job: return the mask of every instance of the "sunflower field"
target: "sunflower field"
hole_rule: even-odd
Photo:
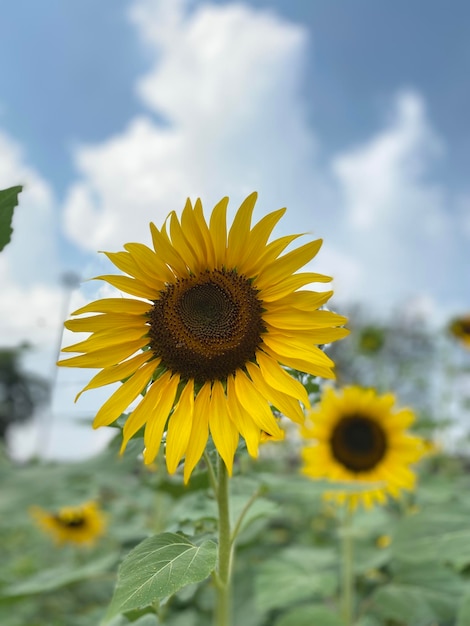
[[[122,382],[96,412],[94,427],[108,426],[115,434],[107,447],[95,456],[74,463],[48,462],[37,458],[18,464],[2,446],[0,512],[1,537],[0,622],[3,626],[317,626],[470,626],[470,501],[469,446],[470,386],[469,317],[451,320],[446,329],[427,328],[426,321],[397,314],[387,322],[373,320],[359,307],[330,305],[331,291],[312,292],[304,287],[331,280],[327,276],[300,269],[318,254],[320,240],[285,250],[298,236],[270,237],[284,210],[272,212],[253,226],[250,220],[257,194],[251,194],[240,207],[231,226],[226,223],[227,199],[217,204],[207,222],[200,202],[186,204],[180,219],[172,212],[163,228],[150,225],[154,249],[133,242],[107,258],[124,274],[98,277],[128,295],[99,299],[77,310],[65,324],[72,331],[91,335],[64,349],[60,366],[98,369],[83,391]],[[18,191],[0,197],[9,223]],[[5,402],[7,385],[3,382],[0,404]]]

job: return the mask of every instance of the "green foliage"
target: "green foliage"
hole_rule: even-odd
[[[114,617],[116,614],[145,607],[170,596],[184,586],[201,581],[208,577],[215,567],[217,553],[216,544],[212,541],[205,541],[200,545],[196,545],[183,536],[171,533],[164,533],[147,539],[136,547],[120,565],[115,593],[107,614],[108,618]]]
[[[24,187],[20,186],[16,186],[4,190],[0,190],[0,252],[9,243],[13,230],[11,226],[14,209],[18,203],[18,196]]]

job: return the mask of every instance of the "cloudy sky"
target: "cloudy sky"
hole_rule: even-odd
[[[232,210],[252,189],[260,192],[256,218],[285,205],[289,209],[277,233],[306,232],[325,241],[312,269],[335,276],[333,305],[339,311],[351,303],[361,303],[381,317],[403,309],[425,311],[437,325],[450,315],[469,310],[470,276],[470,133],[468,123],[470,104],[470,7],[465,0],[453,0],[451,9],[439,0],[380,2],[369,0],[277,0],[213,1],[169,0],[46,0],[40,3],[18,0],[3,6],[0,50],[0,188],[25,184],[15,216],[13,241],[0,256],[0,345],[15,345],[28,339],[35,347],[28,359],[29,366],[57,380],[54,407],[54,429],[31,436],[53,450],[64,447],[62,425],[72,418],[91,416],[98,397],[73,405],[73,397],[89,377],[87,372],[55,373],[54,364],[64,313],[99,295],[97,284],[86,282],[69,296],[61,283],[64,272],[73,271],[83,280],[111,269],[99,250],[118,250],[129,240],[149,242],[148,221],[160,224],[169,211],[181,209],[186,197],[201,197],[207,210],[224,195],[230,195]],[[90,450],[100,444],[100,434],[79,441]]]

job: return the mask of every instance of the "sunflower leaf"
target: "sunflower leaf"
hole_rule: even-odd
[[[194,544],[187,538],[181,535],[172,533],[162,533],[145,540],[130,552],[119,568],[117,585],[105,619],[109,620],[119,613],[148,606],[172,595],[186,585],[199,582],[208,577],[216,566],[217,546],[213,541],[205,541],[199,545]]]
[[[11,236],[13,230],[11,226],[13,216],[13,212],[18,203],[18,194],[22,191],[23,187],[21,186],[16,186],[4,190],[0,190],[0,252],[9,243]]]

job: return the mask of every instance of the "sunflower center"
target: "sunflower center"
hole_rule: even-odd
[[[262,316],[262,303],[250,281],[233,270],[209,270],[198,275],[180,279],[166,287],[150,312],[150,344],[154,353],[161,358],[164,366],[187,379],[191,378],[200,383],[217,379],[222,380],[253,358],[261,342],[261,334],[265,331]]]
[[[56,518],[62,526],[70,528],[79,528],[85,526],[85,519],[83,515],[77,514],[71,514],[57,514]]]
[[[354,415],[342,418],[333,430],[331,442],[333,456],[337,461],[349,470],[355,472],[367,471],[375,468],[384,457],[387,449],[387,442],[385,434],[380,425],[371,418],[358,415]]]

